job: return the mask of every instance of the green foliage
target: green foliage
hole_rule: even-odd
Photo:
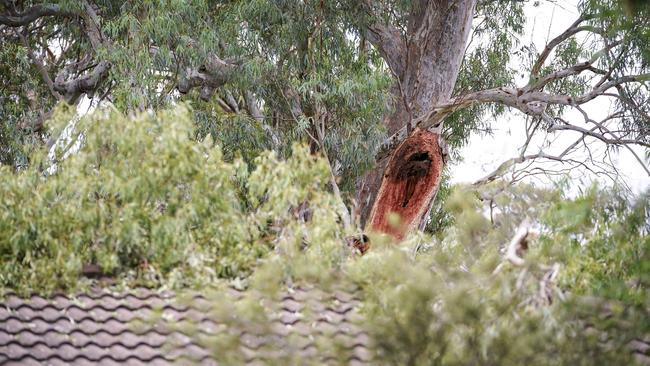
[[[200,0],[185,2],[132,2],[116,8],[107,3],[105,31],[110,38],[117,40],[105,52],[112,64],[111,75],[115,105],[121,110],[140,110],[164,106],[177,98],[157,91],[171,89],[182,78],[186,68],[198,68],[214,55],[240,66],[234,76],[207,103],[199,100],[199,89],[180,98],[191,102],[204,133],[208,132],[229,151],[223,151],[229,161],[238,150],[248,163],[265,148],[272,148],[287,158],[294,142],[299,141],[313,143],[310,136],[316,136],[315,129],[321,127],[313,118],[323,110],[326,114],[324,147],[331,161],[339,161],[344,187],[351,187],[351,182],[374,163],[373,155],[382,137],[381,119],[387,108],[390,77],[381,67],[381,61],[374,50],[360,55],[358,48],[359,32],[351,23],[351,16],[340,1],[279,2],[275,1],[244,1],[212,3]],[[251,121],[243,96],[245,91],[253,94],[262,104],[263,122]],[[268,134],[262,132],[260,124],[271,126],[279,144],[275,147]],[[224,109],[218,98],[228,101],[235,110]],[[303,115],[295,115],[294,105],[299,106]],[[298,95],[290,95],[288,90],[294,90]]]
[[[374,244],[370,252],[352,261],[335,248],[335,241],[323,246],[311,242],[301,251],[296,243],[293,250],[272,252],[251,278],[250,287],[272,300],[276,289],[286,283],[318,283],[320,287],[356,285],[362,298],[363,323],[377,346],[378,358],[385,364],[430,365],[487,364],[510,365],[557,365],[633,364],[628,342],[650,332],[650,322],[647,311],[648,296],[648,220],[647,199],[643,197],[632,203],[615,192],[595,188],[579,198],[569,199],[556,190],[541,189],[524,185],[511,189],[496,185],[480,191],[465,187],[454,187],[447,202],[456,224],[447,228],[441,240],[421,234],[411,236],[398,246]],[[535,218],[539,233],[530,235],[523,267],[513,266],[500,255],[523,217]],[[265,328],[270,320],[260,318],[256,305],[261,299],[230,311],[228,315],[240,324]],[[233,345],[220,347],[220,356],[225,360],[236,358],[239,351],[236,340]],[[491,221],[484,214],[484,198],[489,196],[496,210]],[[330,230],[332,222],[320,224],[321,230]],[[322,353],[332,351],[331,345],[323,345]]]
[[[433,240],[430,245],[417,244],[432,240],[425,237],[413,237],[400,248],[371,252],[347,268],[350,277],[362,286],[365,297],[364,309],[368,324],[380,347],[380,357],[390,364],[435,364],[446,365],[467,364],[532,365],[555,364],[628,364],[632,362],[627,343],[650,330],[650,323],[647,312],[649,251],[647,197],[631,204],[615,192],[596,188],[573,201],[551,191],[522,186],[512,192],[503,191],[490,195],[500,209],[491,226],[484,214],[480,198],[490,194],[457,187],[447,202],[457,224],[445,231],[444,240]],[[540,227],[540,235],[529,237],[526,264],[521,268],[502,263],[498,251],[508,243],[518,222],[512,223],[512,219],[526,216],[538,218]],[[547,280],[555,262],[560,270],[557,282]],[[426,248],[414,257],[410,247]]]
[[[1,167],[4,179],[0,185],[0,286],[23,293],[78,289],[90,281],[79,276],[83,264],[97,264],[119,284],[182,287],[219,287],[221,278],[231,279],[272,299],[277,290],[288,283],[315,283],[322,287],[355,285],[361,297],[364,325],[376,341],[378,356],[388,364],[571,364],[629,364],[631,355],[626,349],[631,340],[650,331],[647,309],[650,300],[649,207],[647,194],[630,200],[616,191],[594,188],[571,200],[558,191],[523,185],[511,187],[495,182],[479,190],[463,186],[450,188],[445,208],[454,217],[437,238],[415,233],[400,244],[374,242],[369,253],[353,259],[344,243],[347,235],[339,221],[337,200],[326,191],[330,168],[303,147],[294,146],[292,157],[283,161],[274,153],[261,153],[251,169],[240,159],[225,163],[220,147],[215,147],[209,137],[198,143],[189,109],[182,106],[156,114],[149,113],[127,118],[112,109],[102,109],[59,133],[64,144],[57,147],[55,164],[41,152],[33,155],[30,168],[17,172]],[[237,326],[265,329],[271,321],[261,313],[258,297],[232,307],[215,300],[215,309],[222,309],[221,318]],[[538,234],[529,234],[523,267],[514,266],[503,258],[503,250],[523,218],[532,218]],[[223,360],[238,360],[237,339],[227,336],[214,341]],[[62,109],[55,118],[66,125],[71,115]],[[78,142],[82,145],[78,152],[64,156]]]
[[[0,106],[0,165],[7,165],[18,169],[24,167],[28,164],[27,156],[32,146],[39,143],[41,133],[37,131],[36,126],[41,118],[38,114],[38,108],[51,108],[51,102],[48,98],[48,94],[43,88],[42,81],[35,75],[30,63],[25,46],[3,41],[3,46],[0,50]]]
[[[100,26],[106,42],[93,46],[86,35],[81,18],[44,17],[42,27],[25,29],[31,50],[39,56],[48,52],[43,45],[61,51],[45,60],[52,78],[71,64],[99,60],[110,62],[110,72],[91,95],[96,101],[107,98],[123,113],[160,109],[180,100],[192,103],[200,138],[208,133],[223,146],[225,159],[229,161],[240,155],[249,165],[263,150],[274,149],[284,158],[288,157],[295,142],[314,144],[315,129],[324,127],[325,132],[321,148],[336,165],[342,189],[350,191],[355,178],[374,164],[373,156],[383,136],[381,119],[387,110],[391,78],[377,52],[369,47],[360,51],[361,32],[357,25],[359,10],[353,2],[343,1],[182,1],[141,1],[119,2],[101,0],[91,2],[100,19]],[[5,108],[2,113],[21,123],[30,122],[41,114],[49,112],[56,98],[49,91],[18,37],[12,30],[2,28],[3,48],[0,59],[0,79],[12,88],[0,101],[3,106],[9,107],[10,99],[21,99],[20,108]],[[224,78],[207,102],[200,100],[201,90],[194,90],[186,95],[179,95],[176,88],[188,69],[201,69],[213,55],[238,67],[235,74]],[[261,116],[255,121],[249,114],[245,93],[250,93],[259,105]],[[70,11],[80,11],[82,2],[67,1],[59,5]],[[35,90],[37,105],[28,106],[25,98],[29,90]],[[318,113],[326,115],[325,126],[316,121]],[[293,106],[300,106],[303,115],[296,115]],[[22,145],[21,139],[12,138],[18,146]],[[0,4],[1,12],[11,11]],[[27,109],[36,116],[24,115]],[[70,78],[80,75],[65,75]]]
[[[648,268],[650,264],[650,242],[647,236],[649,228],[648,213],[649,203],[647,194],[638,197],[631,204],[614,192],[601,191],[594,187],[583,196],[573,201],[559,203],[547,214],[545,220],[549,226],[548,231],[555,233],[556,237],[566,243],[562,256],[575,258],[567,269],[566,281],[570,282],[576,293],[587,293],[632,303],[642,308],[650,301],[646,290],[650,283]]]
[[[453,216],[445,209],[444,205],[451,192],[451,189],[449,173],[445,170],[443,173],[438,190],[435,197],[430,211],[429,218],[424,231],[433,235],[442,233],[445,228],[453,224]]]
[[[640,1],[584,0],[579,4],[582,11],[593,16],[595,25],[602,27],[602,29],[608,36],[617,35],[623,35],[623,40],[626,46],[626,56],[637,62],[644,67],[648,67],[650,60],[650,49],[648,42],[650,39],[650,31],[648,31],[650,7],[647,2]],[[629,62],[620,63],[619,67],[623,67],[630,66]]]
[[[213,103],[199,102],[193,104],[193,116],[197,127],[196,131],[197,139],[202,140],[208,136],[220,145],[226,161],[232,161],[240,156],[249,165],[253,164],[256,157],[260,155],[263,151],[273,149],[259,122],[243,114],[231,115],[227,115],[221,112],[218,106]]]
[[[260,259],[281,240],[295,242],[305,240],[324,241],[322,230],[299,232],[291,225],[297,218],[291,215],[291,208],[308,201],[319,206],[313,211],[336,229],[335,201],[323,190],[329,176],[325,163],[313,157],[302,147],[294,146],[293,158],[280,162],[272,152],[263,154],[255,160],[256,168],[251,173],[241,159],[226,164],[219,148],[206,141],[200,144],[192,140],[193,124],[186,108],[180,107],[173,110],[127,118],[112,109],[102,110],[80,120],[72,131],[67,130],[66,145],[57,149],[55,166],[51,166],[43,152],[33,157],[35,163],[29,169],[13,174],[7,166],[2,168],[3,181],[0,185],[0,286],[26,291],[73,288],[79,285],[79,275],[83,264],[98,264],[106,274],[131,284],[190,286],[203,284],[217,277],[246,277]],[[83,145],[78,152],[64,158],[65,154],[76,142]],[[71,115],[64,113],[59,118],[67,120]]]

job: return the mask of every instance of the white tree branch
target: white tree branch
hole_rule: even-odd
[[[582,15],[568,28],[561,34],[553,39],[547,44],[542,52],[539,56],[532,68],[531,75],[534,77],[538,75],[544,63],[550,54],[553,49],[566,40],[572,36],[580,32],[585,31],[592,31],[595,29],[593,27],[585,26],[580,26],[581,23],[588,19],[588,16]]]

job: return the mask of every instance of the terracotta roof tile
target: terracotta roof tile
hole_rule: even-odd
[[[372,342],[362,327],[357,309],[360,302],[353,290],[339,289],[327,292],[313,286],[296,288],[288,288],[276,296],[277,302],[255,293],[254,303],[263,304],[264,316],[269,322],[248,321],[229,313],[230,307],[252,294],[231,288],[212,294],[159,292],[146,289],[136,289],[129,292],[117,293],[106,290],[81,294],[73,297],[57,294],[47,298],[36,296],[24,298],[10,293],[0,302],[0,365],[95,365],[152,365],[185,364],[217,365],[219,356],[219,341],[235,339],[240,350],[235,354],[246,364],[267,364],[271,361],[283,364],[301,364],[305,362],[333,364],[364,364],[373,363]],[[321,347],[328,344],[337,346],[330,348]]]

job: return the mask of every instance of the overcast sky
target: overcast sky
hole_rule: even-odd
[[[473,136],[461,153],[465,160],[451,167],[452,178],[453,182],[473,182],[493,171],[505,160],[518,156],[520,147],[525,140],[525,120],[523,116],[508,113],[492,124],[494,136]],[[560,34],[574,22],[579,15],[575,0],[560,1],[555,4],[545,1],[535,8],[530,2],[526,9],[527,21],[525,34],[520,39],[521,44],[529,44],[533,42],[538,50],[543,49],[548,40]],[[612,161],[619,169],[626,184],[637,193],[650,187],[650,179],[631,153],[623,149],[619,154],[613,156]],[[579,136],[577,132],[561,131],[549,137],[554,139],[550,148],[543,148],[550,153],[561,151]],[[596,120],[605,117],[611,102],[604,98],[598,98],[586,105],[584,109]],[[576,192],[582,187],[588,186],[596,177],[583,169],[572,171],[571,181]],[[595,159],[602,159],[604,145],[594,142],[592,151]],[[544,144],[543,140],[539,139],[529,146],[528,153],[537,153]],[[581,122],[582,116],[576,112],[567,114],[568,119],[573,123]],[[519,65],[519,60],[513,60],[510,66],[516,69]],[[548,184],[548,180],[534,180],[534,184]],[[642,149],[636,149],[638,156],[644,157]],[[610,180],[598,179],[604,184],[612,184]],[[518,86],[524,86],[527,80],[521,79]],[[575,155],[576,158],[587,159],[586,153],[581,156]]]

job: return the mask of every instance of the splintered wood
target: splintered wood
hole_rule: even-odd
[[[428,211],[429,205],[439,186],[443,164],[442,153],[438,141],[438,135],[426,130],[417,129],[398,146],[392,156],[387,166],[378,195],[372,210],[367,228],[368,232],[382,233],[390,235],[398,240],[403,239],[407,232],[417,227],[420,223],[424,214]]]

